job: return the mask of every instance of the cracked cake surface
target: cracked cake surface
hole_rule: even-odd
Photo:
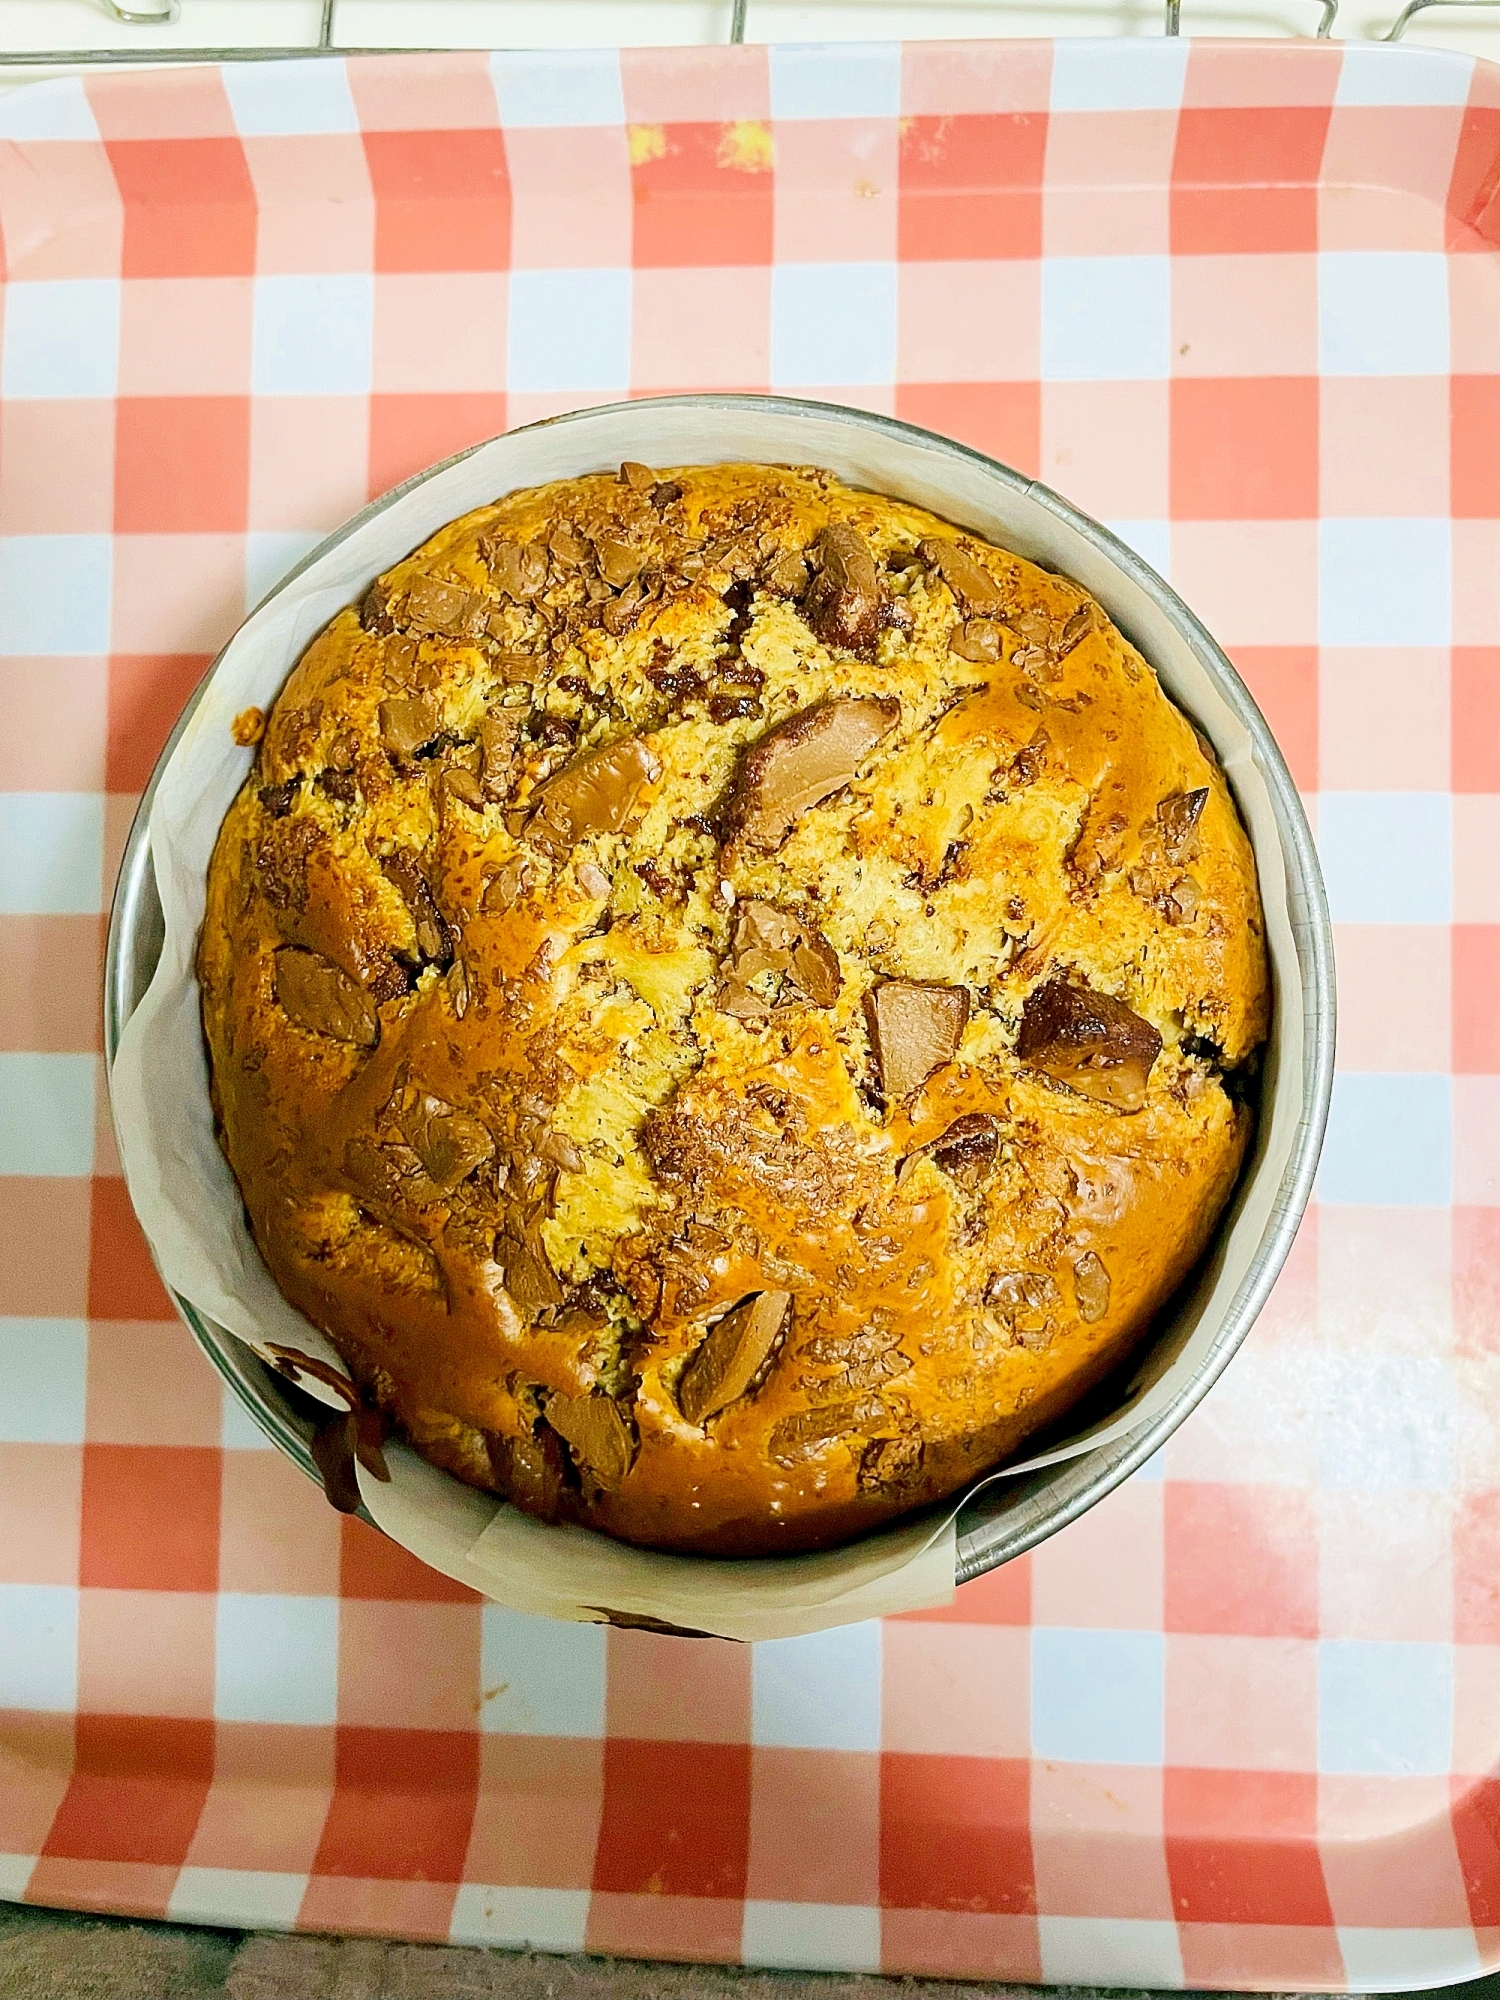
[[[335,1344],[363,1398],[362,1450],[377,1411],[431,1461],[536,1513],[661,1548],[743,1556],[831,1545],[958,1490],[1059,1417],[1130,1354],[1203,1251],[1244,1159],[1269,990],[1253,856],[1221,771],[1148,667],[1082,589],[903,502],[849,489],[821,470],[737,465],[660,470],[634,465],[509,496],[448,525],[327,625],[295,668],[268,718],[240,718],[257,756],[214,849],[198,963],[216,1117],[260,1249],[283,1292]]]

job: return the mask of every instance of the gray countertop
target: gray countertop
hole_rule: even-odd
[[[0,2000],[379,2000],[1009,2000],[1045,1992],[1059,2000],[1105,2000],[1093,1989],[1039,1989],[992,1984],[787,1973],[645,1963],[367,1940],[277,1936],[74,1915],[0,1903]],[[1500,1974],[1445,1990],[1459,2000],[1500,2000]],[[1156,1995],[1131,1995],[1127,2000],[1159,2000]],[[1437,1995],[1415,1994],[1409,2000],[1437,2000]]]

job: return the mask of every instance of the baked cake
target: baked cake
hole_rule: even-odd
[[[734,465],[656,471],[638,464],[513,495],[446,526],[312,643],[278,699],[213,855],[198,965],[217,1119],[257,1243],[282,1290],[343,1355],[361,1397],[431,1462],[530,1511],[663,1549],[749,1556],[834,1544],[957,1491],[1062,1416],[1132,1352],[1203,1252],[1244,1159],[1269,990],[1253,854],[1219,767],[1144,661],[1081,588],[902,501],[851,490],[819,469]]]

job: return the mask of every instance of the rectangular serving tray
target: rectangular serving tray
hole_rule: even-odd
[[[1086,1983],[1387,1990],[1460,1978],[1500,1961],[1500,1360],[1500,1025],[1493,1010],[1500,893],[1500,71],[1416,50],[1166,41],[396,58],[62,80],[0,103],[5,348],[0,376],[0,672],[24,727],[5,733],[0,944],[12,973],[0,1183],[0,1760],[0,1887],[31,1901],[125,1912],[678,1957]],[[220,1395],[145,1262],[105,1141],[94,1141],[96,1033],[69,995],[89,980],[113,857],[170,720],[248,602],[367,497],[478,436],[585,402],[690,388],[786,389],[912,417],[1042,477],[1141,549],[1206,621],[1252,685],[1314,813],[1333,909],[1343,1011],[1340,1077],[1317,1201],[1269,1308],[1214,1395],[1148,1467],[1044,1548],[962,1588],[953,1609],[754,1650],[519,1620],[406,1563],[360,1523],[340,1524]]]

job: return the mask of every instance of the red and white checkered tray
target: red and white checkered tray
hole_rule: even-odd
[[[53,81],[0,102],[4,341],[0,388],[0,1842],[0,1892],[98,1910],[698,1958],[1120,1984],[1386,1988],[1460,1978],[1500,1959],[1500,71],[1456,57],[1366,46],[1065,42],[349,60]],[[133,1223],[104,1128],[97,1027],[101,913],[131,808],[177,707],[249,601],[367,496],[464,443],[580,402],[693,387],[778,388],[895,411],[1039,473],[1148,554],[1216,631],[1259,696],[1316,814],[1338,936],[1342,1067],[1317,1201],[1270,1307],[1220,1387],[1147,1471],[1032,1556],[961,1590],[953,1609],[752,1648],[536,1622],[484,1605],[325,1504],[250,1428],[174,1320]]]

